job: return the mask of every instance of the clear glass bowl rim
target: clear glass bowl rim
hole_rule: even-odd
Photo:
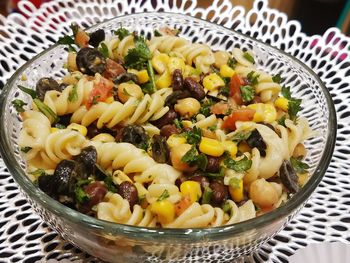
[[[120,19],[128,17],[151,15],[161,16],[164,15],[179,16],[188,19],[196,20],[201,23],[207,23],[221,28],[221,30],[231,31],[232,33],[259,43],[288,57],[298,64],[316,79],[326,99],[329,112],[328,136],[324,150],[320,161],[313,174],[307,184],[284,205],[264,215],[242,222],[227,226],[208,228],[169,229],[140,227],[113,223],[97,219],[93,217],[83,214],[65,206],[50,197],[44,193],[31,182],[17,162],[9,143],[5,138],[6,125],[0,125],[0,151],[3,159],[8,169],[22,189],[32,199],[43,207],[56,215],[64,217],[69,221],[79,225],[83,224],[88,229],[92,231],[99,231],[113,235],[120,235],[142,241],[151,240],[163,241],[171,239],[185,242],[199,240],[215,241],[220,240],[255,229],[261,228],[289,215],[300,206],[305,203],[322,179],[326,171],[331,159],[335,145],[337,121],[336,120],[336,113],[330,93],[316,73],[301,61],[287,53],[252,37],[206,20],[182,14],[167,12],[144,12],[114,17],[92,26],[87,30],[91,31],[103,24],[109,22],[114,19]],[[19,78],[28,66],[35,61],[59,45],[55,44],[37,55],[20,67],[8,81],[0,95],[0,105],[1,109],[0,124],[4,123],[4,115],[6,103],[11,87],[13,88],[15,80]]]

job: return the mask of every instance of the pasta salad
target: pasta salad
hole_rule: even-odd
[[[76,25],[72,25],[73,36],[60,37],[59,44],[67,45],[68,55],[65,67],[68,73],[59,80],[47,75],[40,79],[33,88],[19,85],[19,89],[32,97],[32,106],[18,99],[12,102],[24,122],[17,142],[27,163],[27,173],[41,190],[63,204],[96,218],[116,223],[147,227],[180,228],[213,227],[238,223],[266,213],[282,205],[305,184],[309,177],[308,166],[303,160],[307,154],[303,141],[312,135],[307,120],[298,116],[301,106],[301,100],[292,96],[290,88],[283,85],[283,78],[278,74],[272,76],[257,68],[253,53],[236,48],[231,51],[213,50],[207,45],[200,43],[193,43],[180,36],[176,29],[164,28],[154,31],[154,35],[149,39],[121,27],[108,33],[101,29],[89,34]]]

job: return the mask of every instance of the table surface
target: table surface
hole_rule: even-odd
[[[350,158],[348,158],[350,151],[349,125],[350,119],[350,38],[343,36],[337,28],[330,28],[321,36],[306,36],[302,31],[300,23],[296,21],[289,21],[285,14],[269,8],[267,0],[256,0],[253,9],[247,12],[241,6],[233,6],[229,0],[214,1],[210,8],[204,9],[197,6],[197,1],[174,1],[174,4],[145,1],[129,0],[128,4],[122,0],[89,0],[81,1],[57,0],[44,4],[38,11],[30,2],[22,1],[19,5],[22,14],[12,14],[7,17],[0,16],[0,90],[15,70],[33,56],[54,43],[60,35],[68,33],[70,22],[75,21],[85,27],[121,14],[148,11],[163,11],[184,13],[203,18],[250,35],[279,48],[297,57],[313,69],[325,83],[333,98],[337,112],[338,124],[337,140],[333,157],[325,177],[315,192],[296,218],[289,223],[285,228],[258,251],[246,258],[244,262],[287,262],[290,255],[300,248],[316,242],[350,242]],[[61,238],[46,225],[33,211],[22,195],[0,157],[0,262],[33,262],[37,260],[64,259],[73,260],[80,259],[86,262],[98,262]]]

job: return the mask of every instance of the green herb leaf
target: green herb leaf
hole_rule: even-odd
[[[66,35],[64,36],[59,38],[58,42],[56,43],[63,45],[71,45],[75,44],[75,41],[73,37]]]
[[[35,99],[33,100],[36,105],[41,112],[49,119],[51,123],[55,123],[59,121],[59,118],[45,103],[38,99]]]
[[[225,202],[222,207],[223,211],[226,213],[230,214],[231,212],[231,205],[227,202]]]
[[[169,197],[170,197],[169,193],[167,189],[165,189],[162,194],[161,194],[157,200],[157,201],[161,201]]]
[[[145,83],[141,85],[141,90],[142,88],[143,93],[148,94],[152,94],[154,93],[154,89],[152,83],[150,82],[146,82],[148,83]]]
[[[237,63],[237,62],[235,58],[232,57],[228,59],[227,64],[229,67],[234,68],[235,68],[235,67]]]
[[[186,139],[189,144],[199,144],[201,140],[202,134],[202,130],[199,128],[195,126],[194,125],[193,129],[185,133],[185,135]]]
[[[277,121],[278,124],[283,126],[286,127],[285,121],[286,119],[286,115],[284,115],[279,119]]]
[[[304,163],[302,160],[303,157],[302,156],[295,158],[296,157],[291,157],[290,160],[291,164],[297,173],[302,174],[307,173],[309,168],[310,168],[308,164]]]
[[[32,97],[32,99],[36,99],[37,98],[37,94],[36,91],[25,87],[21,85],[18,85],[18,88],[24,92]]]
[[[245,156],[243,156],[245,157],[238,161],[236,161],[230,158],[226,158],[224,161],[224,163],[228,168],[233,170],[237,172],[243,172],[249,169],[250,169],[251,165],[252,165],[252,161],[250,160]]]
[[[124,57],[125,65],[128,68],[133,68],[139,70],[146,68],[148,63],[148,60],[150,60],[152,56],[150,51],[146,43],[144,38],[140,36],[135,36],[134,39],[135,44],[135,48],[131,49],[128,50],[128,54]]]
[[[114,35],[117,35],[120,40],[121,40],[130,35],[131,34],[126,28],[120,27],[119,29],[115,30],[113,30]]]
[[[299,99],[292,98],[288,103],[288,113],[291,120],[296,121],[297,117],[297,113],[301,110],[301,106],[300,105],[302,101],[303,100]]]
[[[205,171],[208,161],[206,156],[204,155],[206,154],[199,154],[198,156],[198,152],[194,144],[189,151],[182,157],[181,162],[187,163],[191,166],[195,166],[195,165],[200,169],[204,171]]]
[[[286,98],[286,99],[290,99],[292,98],[290,90],[290,87],[286,86],[282,86],[281,92],[282,96]]]
[[[251,71],[251,72],[247,74],[247,78],[249,82],[251,85],[252,86],[256,85],[257,83],[258,85],[258,79],[260,75],[254,71]]]
[[[25,147],[21,147],[20,150],[25,153],[27,153],[33,148],[28,146],[27,146]]]
[[[243,55],[244,58],[250,62],[250,63],[255,64],[255,61],[253,56],[248,52],[244,52]]]
[[[208,186],[207,185],[204,189],[204,191],[202,197],[201,203],[204,204],[210,204],[213,193],[212,189]]]
[[[233,189],[237,189],[241,187],[240,186],[241,180],[237,178],[234,177],[230,179],[229,184]]]
[[[181,121],[182,120],[180,120],[176,118],[173,122],[175,126],[177,129],[182,130],[183,129],[183,125]]]
[[[92,104],[95,105],[98,103],[98,99],[102,96],[98,95],[94,95],[96,96],[93,96]]]
[[[116,185],[115,185],[111,176],[107,176],[104,178],[104,182],[108,190],[109,191],[114,193],[118,192],[117,191]]]
[[[252,131],[240,131],[242,132],[235,133],[231,138],[232,141],[234,141],[238,142],[247,140],[251,134]]]
[[[163,35],[157,30],[154,31],[154,36],[158,37]]]
[[[217,130],[217,125],[213,125],[211,126],[210,126],[207,128],[208,130],[213,132]]]
[[[273,82],[277,83],[281,83],[282,82],[282,78],[280,74],[277,74],[272,77]]]
[[[20,113],[20,112],[24,112],[26,110],[22,107],[28,104],[19,99],[16,99],[12,101],[13,106],[15,107],[16,111]]]
[[[47,175],[46,174],[46,173],[44,169],[38,169],[34,171],[29,173],[30,174],[37,178],[41,176]]]
[[[204,173],[203,175],[206,177],[217,178],[221,177],[222,179],[225,175],[225,167],[221,166],[220,169],[219,173]]]
[[[255,95],[255,90],[252,86],[246,85],[248,86],[242,86],[240,87],[241,93],[242,98],[243,102],[249,102],[253,100]]]
[[[90,200],[90,196],[83,190],[83,188],[79,187],[79,186],[75,188],[75,199],[78,204],[82,204],[88,202]]]
[[[108,58],[109,56],[109,52],[108,48],[104,42],[101,42],[100,47],[98,49],[103,56],[103,57]]]
[[[149,141],[148,140],[146,141],[142,141],[139,145],[138,143],[137,147],[146,151],[148,150],[149,146]]]
[[[68,100],[70,102],[76,102],[78,100],[77,85],[74,85],[72,89],[69,93]]]
[[[203,116],[208,117],[211,113],[211,106],[215,103],[210,99],[208,99],[203,102],[202,103],[199,113],[205,115]]]

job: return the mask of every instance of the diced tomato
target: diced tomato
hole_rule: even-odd
[[[230,95],[235,101],[238,105],[242,105],[243,103],[241,95],[241,91],[240,88],[243,84],[244,86],[244,81],[241,77],[236,74],[235,74],[231,77],[230,84]]]
[[[189,195],[187,195],[183,197],[180,201],[175,204],[175,214],[178,216],[182,214],[191,204],[191,200]]]
[[[79,28],[75,36],[75,42],[78,46],[82,48],[84,47],[88,47],[90,38],[86,32],[80,29]]]
[[[223,124],[222,127],[223,128],[229,130],[235,130],[236,128],[236,121],[249,121],[253,120],[254,114],[255,114],[255,110],[244,108],[246,109],[238,109],[232,112],[232,114],[225,119]]]
[[[109,79],[113,79],[126,72],[122,65],[119,64],[113,60],[108,58],[106,61],[106,69],[104,73],[103,74],[104,77]]]
[[[90,92],[89,97],[85,105],[88,110],[93,104],[94,104],[98,102],[104,101],[109,97],[112,95],[112,90],[114,85],[113,82],[105,78],[101,77],[100,82],[94,85],[93,90]]]

